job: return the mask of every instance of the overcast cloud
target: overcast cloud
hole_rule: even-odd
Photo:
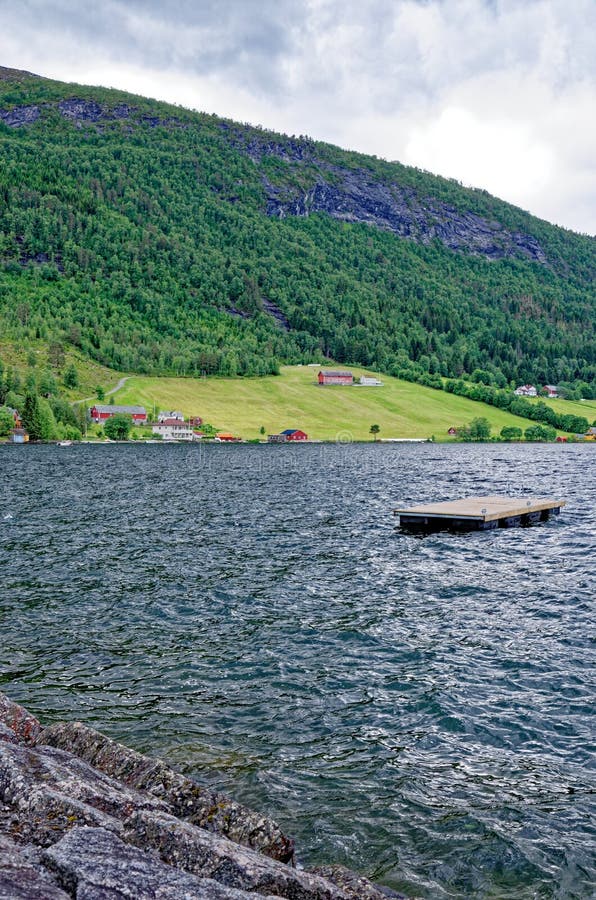
[[[421,167],[485,189],[559,225],[596,234],[596,0],[166,0],[0,0],[0,65],[25,69],[57,79],[117,87],[290,133],[302,134]]]

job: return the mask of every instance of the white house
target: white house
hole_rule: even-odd
[[[184,416],[182,412],[176,411],[160,411],[157,420],[159,424],[167,420],[174,420],[184,422]]]
[[[358,383],[362,386],[382,386],[383,382],[374,377],[366,376],[361,376]]]
[[[537,391],[534,385],[525,384],[515,389],[514,393],[519,396],[529,396],[533,397],[537,396]]]
[[[167,418],[152,426],[152,430],[153,434],[158,435],[165,441],[191,441],[195,439],[194,432],[190,424],[175,418]]]

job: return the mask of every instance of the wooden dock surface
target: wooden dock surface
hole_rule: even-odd
[[[467,520],[481,522],[489,522],[502,519],[511,519],[533,513],[559,509],[565,505],[565,501],[560,499],[533,497],[480,496],[471,497],[395,510],[395,514],[413,519],[446,519],[462,521]]]

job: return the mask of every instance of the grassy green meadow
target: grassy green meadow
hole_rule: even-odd
[[[318,367],[304,366],[282,367],[280,376],[234,379],[214,377],[203,379],[131,376],[113,398],[117,404],[143,404],[150,415],[155,409],[179,409],[185,416],[198,415],[218,429],[229,431],[245,439],[259,439],[261,426],[270,434],[289,428],[301,428],[314,440],[334,440],[338,439],[371,440],[370,425],[377,424],[381,427],[379,438],[428,438],[432,435],[438,440],[448,440],[448,428],[460,426],[479,416],[487,417],[495,435],[506,425],[526,428],[531,422],[485,404],[387,376],[381,376],[383,387],[320,387],[317,383]],[[351,367],[355,377],[370,373],[363,369]]]
[[[596,400],[590,400],[574,401],[558,399],[554,400],[539,397],[534,399],[530,398],[531,402],[537,402],[541,400],[554,409],[558,413],[563,415],[568,414],[586,417],[591,425],[596,418]]]

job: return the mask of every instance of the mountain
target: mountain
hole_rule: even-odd
[[[502,386],[512,382],[565,383],[596,396],[595,312],[596,240],[551,225],[487,194],[413,168],[348,151],[304,137],[286,136],[117,91],[56,82],[16,70],[0,69],[0,326],[3,340],[25,347],[41,343],[71,345],[86,356],[115,369],[155,374],[265,374],[277,371],[278,365],[331,358],[430,383],[463,375]]]

